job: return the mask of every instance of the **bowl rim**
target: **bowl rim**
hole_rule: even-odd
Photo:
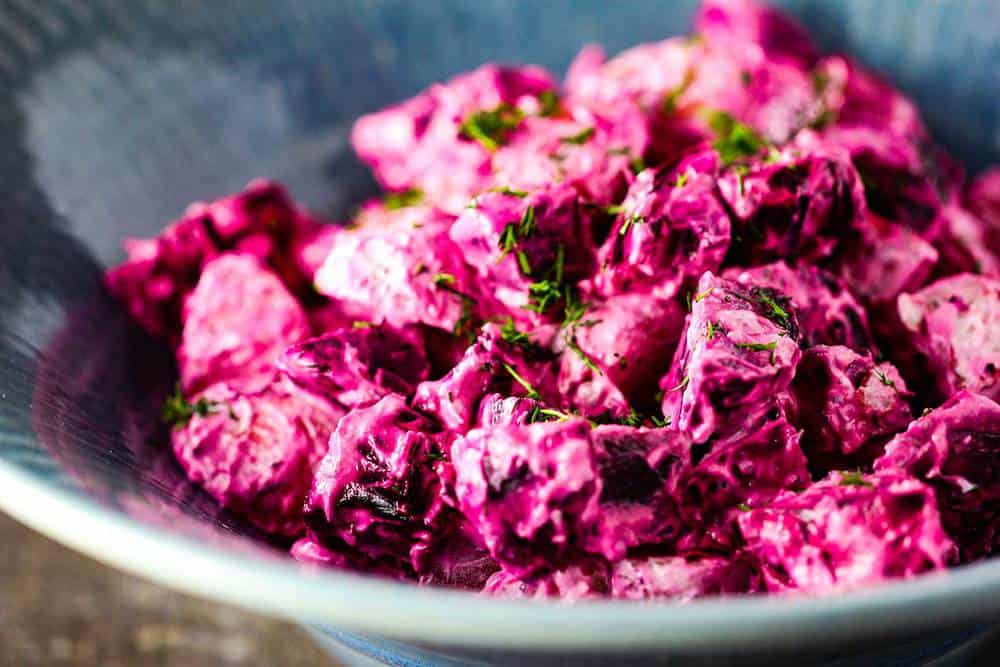
[[[101,505],[82,492],[51,484],[37,474],[0,459],[0,510],[52,539],[115,568],[195,596],[230,604],[261,614],[312,624],[326,624],[360,632],[425,643],[471,647],[512,647],[551,651],[566,649],[629,652],[668,648],[698,653],[756,646],[780,647],[802,642],[829,642],[882,635],[913,634],[950,625],[986,621],[1000,613],[1000,561],[977,563],[913,579],[826,597],[743,596],[697,600],[689,603],[598,600],[573,603],[500,599],[449,589],[425,587],[335,570],[309,568],[285,558],[237,552],[152,526]]]

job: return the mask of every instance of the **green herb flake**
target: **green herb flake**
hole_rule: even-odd
[[[694,302],[700,302],[706,298],[710,295],[714,288],[710,287],[703,291],[699,293],[694,296]]]
[[[518,226],[518,235],[520,239],[527,239],[536,231],[537,227],[535,209],[533,205],[530,205],[526,207]]]
[[[368,329],[373,327],[374,325],[372,322],[368,321],[357,320],[352,322],[352,329]]]
[[[655,415],[651,415],[650,420],[656,428],[662,428],[669,427],[671,423],[670,417],[663,417]]]
[[[712,321],[708,321],[706,325],[705,334],[705,338],[710,341],[713,340],[716,334],[719,330],[716,324]]]
[[[666,115],[673,115],[677,110],[680,98],[687,90],[694,81],[694,70],[688,69],[685,73],[683,80],[666,94],[661,105],[662,112]]]
[[[593,372],[603,376],[604,373],[597,365],[586,353],[579,345],[576,340],[575,335],[568,331],[564,338],[564,340],[568,348],[572,350],[582,361],[587,368]]]
[[[505,143],[510,133],[518,127],[523,118],[523,113],[514,106],[507,104],[502,104],[491,110],[483,110],[469,115],[461,124],[459,130],[460,136],[478,142],[490,152],[494,152]]]
[[[619,230],[619,235],[623,237],[626,236],[632,225],[637,224],[641,224],[645,222],[644,217],[636,213],[626,218]]]
[[[690,382],[690,375],[686,375],[679,384],[671,389],[670,390],[671,392],[682,391]]]
[[[512,318],[509,315],[500,330],[502,339],[507,343],[527,349],[533,346],[533,342],[529,334],[518,330]]]
[[[810,73],[810,77],[814,93],[818,96],[823,94],[826,90],[830,82],[829,74],[825,71],[820,69],[815,69]]]
[[[541,397],[540,396],[535,388],[525,379],[509,364],[505,362],[501,362],[503,367],[517,383],[521,385],[527,392],[526,397],[537,400]]]
[[[860,470],[855,471],[840,471],[840,477],[839,482],[841,486],[851,486],[873,488],[871,483],[864,479],[863,474]]]
[[[562,138],[561,142],[565,144],[582,145],[587,143],[594,136],[595,128],[591,126],[584,129],[574,135]]]
[[[640,156],[630,159],[629,166],[631,171],[636,175],[640,173],[645,170],[646,166],[644,159]]]
[[[633,408],[631,408],[628,414],[622,417],[618,420],[621,425],[637,428],[641,427],[644,421],[643,417]]]
[[[752,84],[753,80],[753,76],[751,72],[747,70],[742,70],[740,73],[740,80],[743,87],[748,87]]]
[[[428,461],[432,463],[439,462],[445,462],[448,460],[443,451],[436,447],[430,449],[427,455]]]
[[[738,192],[741,197],[745,195],[745,187],[744,178],[748,173],[749,175],[750,167],[744,164],[739,164],[734,166],[733,172],[736,176],[738,189]]]
[[[588,323],[581,322],[583,317],[589,309],[590,304],[585,302],[580,301],[578,297],[574,291],[567,289],[564,295],[565,299],[563,328],[570,328],[579,325],[584,325]]]
[[[879,381],[884,385],[895,389],[896,386],[894,381],[888,377],[886,373],[881,370],[876,368],[874,371]]]
[[[452,286],[456,284],[456,279],[454,275],[449,273],[438,273],[432,278],[435,285],[440,287],[445,286]]]
[[[623,205],[611,205],[613,206],[608,206],[603,209],[606,214],[616,216],[623,211]]]
[[[181,428],[187,425],[193,416],[205,417],[217,411],[219,403],[202,398],[193,403],[187,401],[182,392],[179,383],[175,388],[175,393],[165,400],[162,410],[162,421],[174,428]],[[235,418],[232,412],[230,407],[230,415]]]
[[[514,189],[506,186],[500,186],[489,189],[489,192],[499,193],[500,194],[519,198],[523,198],[527,197],[529,193],[526,191]]]
[[[674,185],[674,188],[682,188],[687,183],[688,179],[688,173],[685,171],[678,175],[677,179]]]
[[[423,190],[412,188],[403,191],[386,194],[383,199],[383,205],[388,210],[398,210],[404,208],[418,205],[423,201],[424,197]]]
[[[752,511],[752,509],[748,504],[744,503],[741,503],[737,505],[737,509],[738,509],[743,512],[747,512]]]
[[[757,154],[765,147],[766,143],[754,129],[747,125],[738,121],[728,113],[716,110],[709,113],[707,121],[715,136],[712,146],[717,151],[724,166],[728,166],[741,159],[752,157]]]
[[[560,284],[552,280],[542,280],[531,283],[528,288],[529,298],[529,302],[524,307],[529,310],[536,313],[541,314],[545,313],[563,297],[562,290]]]
[[[559,115],[562,110],[559,98],[555,92],[551,90],[544,90],[537,96],[541,106],[539,115],[545,117],[553,117]]]
[[[519,250],[516,254],[518,265],[520,270],[524,275],[529,276],[531,275],[532,268],[525,252]]]
[[[752,342],[736,343],[736,347],[737,347],[754,351],[774,351],[777,347],[777,341],[773,341],[766,343],[758,343]]]

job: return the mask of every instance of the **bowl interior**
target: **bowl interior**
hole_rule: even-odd
[[[360,114],[416,92],[426,84],[485,61],[534,62],[562,71],[581,45],[598,41],[611,53],[633,44],[687,31],[695,1],[606,3],[599,0],[554,0],[543,3],[448,0],[433,3],[302,0],[280,4],[265,0],[73,2],[43,0],[0,7],[0,240],[0,469],[29,487],[167,531],[185,534],[228,550],[270,554],[261,537],[185,481],[168,450],[157,410],[175,375],[169,353],[133,327],[99,287],[102,268],[121,259],[121,237],[152,235],[190,202],[235,191],[256,175],[284,180],[298,200],[336,220],[376,188],[350,152],[347,140],[351,122]],[[1000,110],[994,98],[1000,83],[1000,4],[990,0],[957,3],[788,0],[780,3],[805,22],[824,49],[849,51],[882,71],[916,98],[937,137],[973,171],[1000,160]]]

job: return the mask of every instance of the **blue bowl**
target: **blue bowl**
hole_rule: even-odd
[[[297,197],[320,212],[339,217],[375,187],[347,147],[348,130],[357,115],[412,94],[428,83],[487,60],[532,61],[561,71],[581,44],[600,41],[612,52],[637,42],[686,31],[695,2],[520,2],[288,1],[40,0],[0,4],[0,394],[0,508],[50,536],[116,566],[189,592],[300,621],[360,662],[362,653],[401,665],[571,662],[575,664],[766,661],[793,656],[801,663],[851,655],[851,660],[917,664],[964,647],[1000,616],[1000,560],[855,593],[818,600],[740,599],[642,605],[607,601],[567,605],[494,600],[452,591],[422,589],[341,572],[305,570],[183,479],[155,416],[175,372],[168,352],[136,330],[100,289],[101,270],[120,259],[120,237],[152,234],[191,202],[236,190],[257,175],[285,180]],[[788,1],[781,3],[806,23],[824,48],[850,51],[890,76],[919,102],[935,134],[974,172],[1000,160],[1000,40],[1000,4],[993,0]]]

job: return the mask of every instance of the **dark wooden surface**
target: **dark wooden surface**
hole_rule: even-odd
[[[336,667],[297,627],[185,596],[121,573],[64,548],[0,515],[0,666],[199,667],[219,666]]]
[[[0,666],[161,667],[337,667],[336,663],[322,653],[298,627],[185,596],[113,570],[50,541],[0,514]],[[969,667],[994,667],[1000,664],[1000,641],[996,643]]]

